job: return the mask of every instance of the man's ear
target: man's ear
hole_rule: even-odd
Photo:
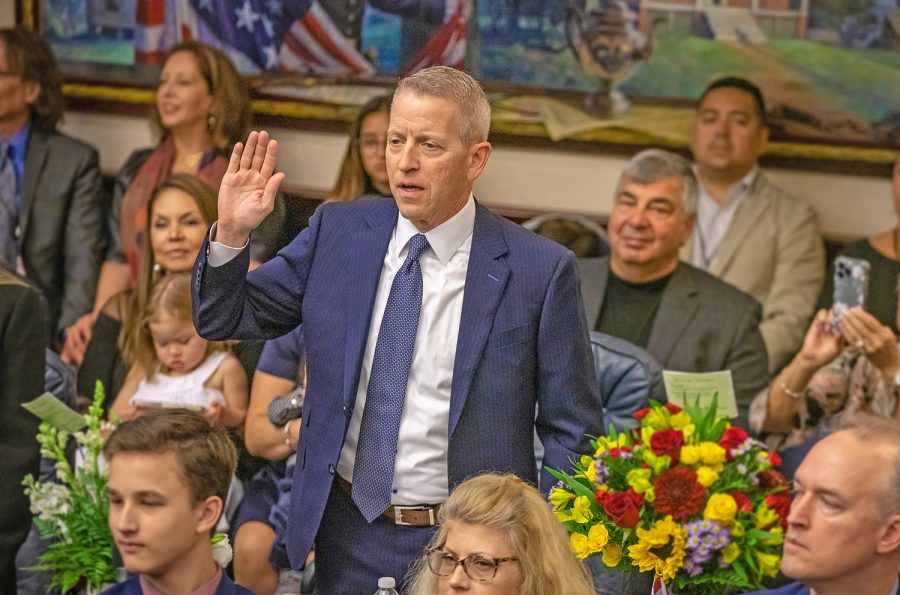
[[[26,103],[31,105],[37,102],[41,92],[41,84],[35,81],[24,80],[24,87]]]
[[[684,234],[679,245],[683,246],[687,243],[691,236],[693,232],[694,227],[696,220],[696,214],[693,214],[685,216],[684,227]]]
[[[876,548],[877,554],[890,554],[896,551],[900,548],[900,514],[895,514],[887,518],[882,528],[881,533]]]
[[[474,182],[480,176],[487,162],[493,147],[488,141],[473,144],[470,148],[470,157],[468,171],[468,182]]]
[[[198,516],[196,528],[196,533],[201,534],[208,535],[216,525],[220,517],[223,512],[224,506],[222,499],[217,496],[211,496],[196,506],[198,510]]]

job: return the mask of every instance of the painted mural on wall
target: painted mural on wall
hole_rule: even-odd
[[[69,69],[88,68],[95,72],[152,77],[153,66],[173,43],[189,38],[205,40],[226,49],[244,73],[260,75],[308,74],[390,79],[425,66],[441,63],[466,68],[484,81],[500,86],[531,87],[596,92],[604,85],[620,89],[635,104],[655,104],[695,99],[709,80],[729,73],[747,77],[763,86],[778,136],[891,146],[900,146],[900,0],[86,0],[40,0],[41,28]]]

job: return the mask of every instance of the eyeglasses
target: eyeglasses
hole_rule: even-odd
[[[519,560],[515,557],[494,558],[476,554],[471,555],[458,559],[454,555],[439,548],[431,548],[425,551],[429,569],[438,576],[449,576],[454,573],[458,565],[462,565],[464,571],[471,579],[481,582],[485,582],[494,578],[500,565],[505,562]]]

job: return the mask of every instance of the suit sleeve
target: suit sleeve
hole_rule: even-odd
[[[761,313],[761,307],[754,301],[752,308],[747,308],[736,330],[725,369],[731,370],[737,404],[739,425],[748,428],[748,412],[753,398],[769,383],[769,370],[766,348],[759,328]]]
[[[209,239],[208,234],[194,267],[194,280],[192,284],[193,315],[195,325],[200,335],[210,340],[243,339],[273,339],[289,332],[300,324],[302,304],[322,221],[321,206],[310,220],[310,225],[272,259],[248,274],[250,251],[247,247],[236,257],[221,266],[209,266]]]
[[[3,462],[3,480],[0,484],[0,568],[14,557],[17,549],[28,533],[31,522],[28,499],[24,494],[21,483],[27,473],[33,473],[36,478],[39,468],[39,446],[36,439],[39,419],[23,408],[21,404],[36,398],[43,392],[45,357],[45,313],[42,299],[35,289],[16,285],[0,286],[0,395],[0,458]]]
[[[779,230],[776,265],[769,294],[765,302],[760,330],[767,348],[770,372],[774,374],[782,368],[799,348],[813,314],[824,276],[825,260],[823,241],[812,209],[804,204],[801,212],[790,220],[782,221]]]
[[[107,236],[104,218],[102,176],[100,170],[97,152],[90,148],[77,166],[72,180],[71,197],[65,235],[65,276],[63,297],[59,322],[59,330],[71,325],[79,316],[92,310],[100,268],[107,242]]]
[[[538,409],[535,428],[545,448],[543,467],[569,471],[571,467],[571,461],[591,452],[586,434],[598,435],[604,432],[602,404],[592,356],[575,260],[571,253],[566,252],[558,263],[547,290],[538,331],[537,358],[538,366],[537,389]],[[556,479],[544,470],[540,479],[542,491],[547,492],[556,483]]]

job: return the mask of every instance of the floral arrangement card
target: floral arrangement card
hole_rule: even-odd
[[[86,426],[86,422],[83,417],[60,401],[50,393],[48,392],[35,399],[21,405],[26,409],[42,420],[56,428],[68,432],[75,432],[80,430]]]
[[[688,398],[692,405],[697,398],[701,407],[707,408],[712,404],[714,397],[718,400],[717,415],[724,418],[737,418],[738,412],[734,388],[730,370],[716,372],[693,373],[670,371],[663,371],[663,380],[669,402],[676,404],[683,408],[687,406]]]

